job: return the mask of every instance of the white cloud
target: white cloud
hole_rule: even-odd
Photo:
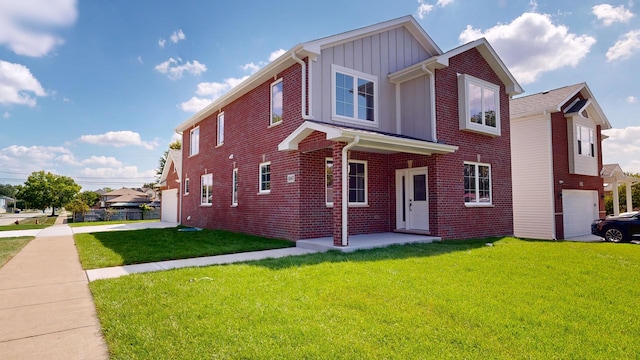
[[[177,43],[182,40],[186,39],[186,37],[181,28],[176,32],[175,30],[170,37],[170,38],[173,43]]]
[[[143,141],[137,132],[129,131],[111,131],[106,133],[98,135],[82,135],[79,140],[81,142],[100,145],[107,145],[116,147],[135,146],[139,146],[149,150],[153,150],[158,146],[157,141],[150,141],[152,142]]]
[[[113,157],[101,156],[90,156],[92,157],[86,159],[82,161],[82,164],[87,165],[94,165],[110,167],[120,167],[124,164],[122,162]]]
[[[530,6],[530,12],[537,12],[538,6],[538,4],[536,0],[530,0],[529,4]]]
[[[63,102],[67,103],[72,101],[70,100],[72,99],[70,99],[66,97],[64,97],[63,100]]]
[[[616,163],[620,164],[623,170],[627,172],[640,173],[640,126],[631,126],[621,129],[609,129],[602,132],[610,137],[603,141],[603,162],[607,164]]]
[[[64,154],[57,157],[56,160],[61,162],[65,164],[77,166],[82,164],[76,160],[73,154]]]
[[[275,60],[279,57],[286,53],[286,50],[282,49],[278,49],[278,50],[272,52],[269,57],[269,62],[271,62]]]
[[[158,41],[158,45],[160,48],[164,48],[166,43],[166,40],[164,39],[159,39]]]
[[[241,68],[242,70],[250,72],[252,74],[258,71],[262,66],[260,65],[255,64],[252,62],[241,66]]]
[[[4,112],[2,116],[5,120],[6,119],[10,118],[11,114],[8,112]]]
[[[631,57],[636,51],[640,50],[640,30],[634,30],[625,34],[622,39],[617,41],[613,46],[609,48],[606,54],[607,60],[609,62],[620,59],[621,60],[627,59]]]
[[[206,106],[210,104],[213,100],[208,98],[202,98],[194,96],[192,98],[184,102],[182,102],[179,106],[179,108],[186,112],[194,112],[194,113],[202,109]]]
[[[217,99],[225,93],[249,77],[248,75],[241,78],[228,78],[221,82],[206,82],[197,84],[196,96],[180,104],[181,109],[186,112],[197,112]]]
[[[23,65],[7,62],[0,59],[0,104],[12,104],[27,105],[32,107],[36,105],[36,99],[31,94],[42,97],[47,95],[40,83],[33,75],[27,67]]]
[[[141,64],[145,63],[143,61],[143,60],[142,56],[138,56],[137,59],[137,61]]]
[[[458,36],[462,44],[483,37],[487,38],[504,62],[520,83],[525,84],[534,82],[540,74],[558,69],[567,66],[575,66],[586,56],[596,39],[587,35],[578,35],[570,32],[566,26],[554,24],[550,15],[535,13],[525,13],[508,24],[499,24],[485,31],[475,29],[470,25]]]
[[[441,7],[444,7],[453,3],[455,1],[453,0],[437,0],[437,5]]]
[[[627,102],[631,104],[632,104],[636,103],[638,99],[636,98],[638,97],[633,96],[629,96],[626,98],[626,102]]]
[[[87,167],[79,171],[79,174],[94,179],[90,182],[102,181],[107,184],[107,186],[115,180],[122,185],[122,180],[131,183],[129,186],[139,186],[146,182],[152,182],[155,178],[155,170],[139,171],[137,166],[129,165],[131,166],[107,167],[91,168]]]
[[[55,47],[64,43],[63,39],[48,32],[58,28],[72,26],[77,18],[77,0],[30,0],[28,1],[0,1],[0,44],[7,45],[15,54],[36,57],[48,55]]]
[[[424,3],[424,0],[418,0],[419,5],[417,11],[417,16],[421,19],[423,19],[425,15],[429,13],[434,9],[434,5]]]
[[[170,143],[172,143],[176,141],[176,140],[182,142],[182,135],[179,134],[174,132],[172,136],[171,135]]]
[[[195,60],[192,62],[187,61],[187,62],[181,65],[177,64],[182,63],[182,59],[178,58],[177,60],[173,58],[169,58],[168,60],[162,63],[155,66],[155,70],[163,74],[167,74],[169,78],[174,80],[182,78],[185,71],[193,75],[199,75],[202,73],[207,71],[207,66]]]
[[[605,26],[608,26],[616,22],[627,22],[635,15],[628,9],[626,9],[624,5],[622,5],[615,7],[609,4],[601,4],[593,6],[592,11],[597,18],[602,21]]]
[[[26,174],[44,169],[52,168],[56,159],[64,155],[71,155],[71,151],[63,147],[39,146],[30,146],[12,145],[0,150],[0,161],[3,171],[12,171],[22,174]]]

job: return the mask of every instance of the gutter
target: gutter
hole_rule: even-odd
[[[307,68],[306,64],[302,59],[298,58],[296,52],[292,50],[291,55],[292,59],[301,65],[301,113],[302,119],[307,120],[311,119],[311,116],[309,114],[311,111],[311,103],[309,103],[309,113],[307,113],[306,105],[307,103],[307,73],[306,68]],[[311,90],[310,77],[309,76],[309,93]],[[311,68],[311,64],[309,64],[309,68]],[[308,97],[311,98],[311,96]]]
[[[355,135],[354,141],[345,146],[342,150],[342,171],[341,178],[342,194],[341,192],[342,198],[342,246],[348,246],[348,178],[347,174],[348,170],[348,162],[347,155],[348,151],[359,143],[360,139],[359,135]]]
[[[437,137],[436,130],[436,116],[435,85],[435,78],[434,73],[427,68],[426,64],[422,64],[422,70],[429,75],[430,83],[430,94],[431,122],[432,138],[433,142],[438,143]]]

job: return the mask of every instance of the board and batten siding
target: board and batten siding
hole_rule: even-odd
[[[514,228],[515,236],[523,238],[546,239],[555,239],[555,229],[553,181],[551,134],[551,121],[547,114],[539,116],[515,119],[511,118],[511,146]]]
[[[311,87],[312,115],[315,120],[341,125],[356,126],[361,123],[346,123],[332,119],[332,64],[355,70],[364,73],[376,76],[378,81],[378,125],[377,130],[396,134],[396,87],[387,79],[387,75],[429,58],[434,54],[429,54],[405,27],[400,27],[330,47],[321,50],[321,54],[311,65]],[[429,122],[429,112],[427,111],[423,121]],[[419,106],[423,106],[429,99],[424,99]],[[363,121],[361,126],[366,127],[367,123]],[[424,76],[424,81],[428,83],[428,77]]]
[[[569,155],[569,172],[572,174],[595,176],[599,176],[598,161],[599,145],[597,139],[597,127],[593,120],[579,116],[574,116],[567,119],[567,127],[568,143],[571,145],[568,147]],[[580,125],[592,129],[594,140],[594,147],[595,153],[593,157],[589,156],[581,155],[578,153],[577,132],[577,126]]]
[[[429,76],[422,76],[401,84],[401,134],[425,140],[432,140],[432,135],[431,128],[432,124],[431,119],[431,113]]]

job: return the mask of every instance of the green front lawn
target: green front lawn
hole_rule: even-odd
[[[10,238],[0,238],[0,267],[1,267],[17,254],[25,245],[35,237],[12,237]]]
[[[41,216],[20,220],[18,225],[15,224],[0,226],[0,231],[28,230],[35,229],[43,229],[48,227],[54,225],[57,218],[57,216],[50,216],[45,215]]]
[[[182,232],[175,228],[152,229],[75,234],[74,239],[79,252],[82,265],[84,269],[91,269],[132,264],[235,253],[295,246],[293,242],[282,240],[270,239],[216,230],[209,230]]]
[[[483,246],[486,241],[405,245],[346,254],[334,252],[221,266],[181,269],[97,281],[90,284],[112,359],[335,359],[415,359],[436,358],[501,359],[535,358],[608,359],[637,358],[640,351],[637,305],[640,294],[637,277],[640,272],[640,247],[635,245],[600,243],[540,242],[505,238],[494,242],[494,247]]]

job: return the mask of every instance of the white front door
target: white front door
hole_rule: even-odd
[[[429,231],[428,198],[428,183],[427,168],[417,168],[415,169],[404,169],[396,171],[397,201],[397,229]]]

